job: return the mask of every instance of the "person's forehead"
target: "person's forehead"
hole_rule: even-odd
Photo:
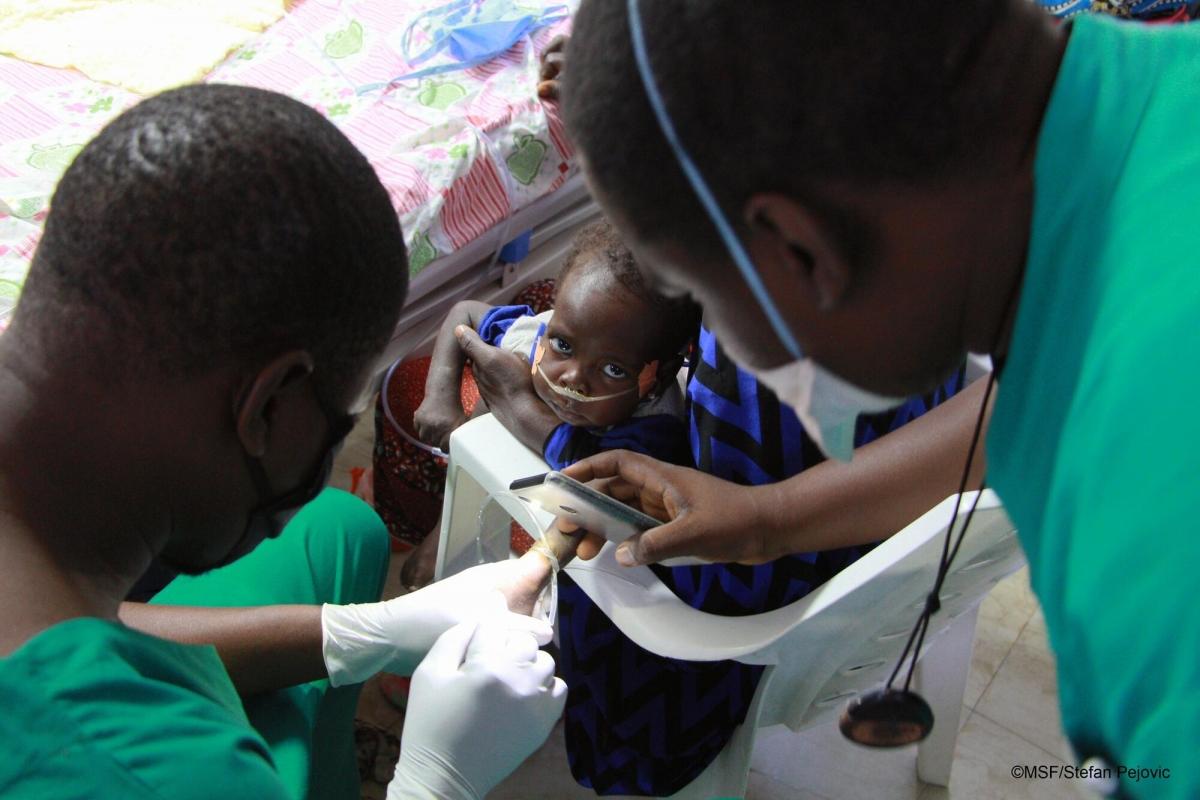
[[[755,367],[775,366],[787,360],[788,356],[734,265],[720,265],[715,259],[711,262],[692,256],[686,248],[671,243],[657,242],[650,244],[641,244],[635,251],[648,281],[653,280],[656,291],[668,296],[687,296],[702,307],[705,326],[715,333],[726,352],[740,364]]]
[[[559,289],[555,311],[550,324],[550,330],[566,330],[579,340],[576,344],[596,352],[603,352],[628,359],[637,359],[653,333],[651,310],[646,302],[627,289],[612,275],[599,268],[590,270],[582,266],[573,272]]]
[[[723,289],[720,279],[723,271],[715,269],[709,264],[705,264],[681,245],[666,241],[650,242],[637,241],[631,244],[638,268],[650,290],[668,297],[690,296],[698,300],[703,296],[718,293]]]
[[[577,154],[589,190],[603,210],[608,221],[621,235],[623,241],[633,254],[637,268],[644,278],[649,289],[668,297],[699,294],[701,275],[701,264],[688,257],[685,243],[656,239],[651,241],[638,234],[639,228],[620,205],[605,191],[601,182],[595,179],[585,154],[581,152]]]

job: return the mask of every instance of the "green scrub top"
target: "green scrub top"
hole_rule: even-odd
[[[0,759],[0,796],[7,798],[139,799],[245,797],[271,799],[288,797],[264,740],[251,727],[234,688],[213,647],[178,645],[136,632],[119,624],[94,618],[78,618],[55,625],[31,639],[0,664],[0,741],[4,741],[4,758]]]
[[[1063,724],[1080,759],[1105,758],[1129,797],[1200,798],[1200,598],[1194,577],[1200,567],[1200,440],[1194,423],[1200,395],[1200,25],[1154,28],[1081,16],[1075,22],[1037,143],[1032,233],[1019,309],[988,438],[989,478],[1019,529],[1058,663]],[[1161,771],[1119,775],[1119,768]]]
[[[324,679],[240,700],[214,648],[171,643],[98,618],[78,618],[47,628],[0,662],[0,796],[8,800],[182,799],[341,800],[360,796],[352,726],[360,687],[331,688]],[[153,602],[186,606],[254,606],[284,603],[361,603],[379,599],[389,560],[389,536],[379,516],[357,497],[329,488],[293,518],[279,537],[265,541],[239,561],[197,576],[179,576]]]

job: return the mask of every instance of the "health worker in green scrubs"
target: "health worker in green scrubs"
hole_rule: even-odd
[[[326,487],[334,454],[365,404],[375,361],[394,330],[407,289],[406,253],[397,216],[370,164],[333,125],[302,103],[254,88],[212,85],[182,88],[144,101],[117,117],[79,153],[60,181],[11,326],[0,338],[0,779],[4,798],[223,798],[357,798],[359,793],[352,724],[360,683],[382,669],[414,675],[400,756],[388,797],[479,799],[542,743],[562,710],[566,692],[549,655],[538,649],[552,634],[546,622],[509,612],[501,590],[516,590],[520,577],[508,563],[477,567],[418,592],[379,602],[390,549],[383,523],[365,502]],[[180,574],[148,604],[122,602],[153,563]]]
[[[1200,268],[1200,26],[1154,28],[1085,15],[1060,25],[1025,0],[969,0],[957,3],[584,0],[576,20],[561,85],[565,116],[595,195],[634,248],[647,275],[663,292],[693,295],[728,352],[780,395],[835,457],[857,414],[934,387],[969,352],[990,354],[999,376],[987,441],[987,483],[999,493],[1020,533],[1058,663],[1063,726],[1097,788],[1122,797],[1200,797],[1200,595],[1193,586],[1200,545],[1193,516],[1200,493],[1200,439],[1190,421],[1200,389]],[[613,492],[637,497],[672,521],[617,550],[619,560],[637,564],[685,554],[751,562],[848,543],[807,514],[806,496],[789,482],[745,489],[627,453],[607,453],[574,467],[576,478],[618,477]],[[820,480],[853,483],[857,459],[827,468]]]

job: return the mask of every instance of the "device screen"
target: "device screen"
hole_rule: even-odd
[[[544,482],[549,473],[542,473],[519,479],[512,481],[509,488],[514,492],[540,485]]]
[[[557,472],[550,472],[512,481],[510,488],[518,498],[537,506],[548,513],[565,518],[577,525],[614,542],[619,542],[639,532],[661,525],[661,521],[647,515],[595,489]]]

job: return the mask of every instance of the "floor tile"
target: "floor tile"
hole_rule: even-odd
[[[745,800],[829,800],[823,796],[810,791],[777,781],[759,772],[752,770],[750,774]]]
[[[533,754],[508,778],[487,795],[487,800],[593,800],[597,797],[592,790],[579,786],[571,775],[567,760],[563,726],[561,721],[553,730],[545,745]]]
[[[890,800],[913,800],[920,786],[916,776],[916,746],[892,750],[876,750],[855,745],[842,737],[833,721],[794,734],[783,725],[759,731],[751,768],[778,782],[800,788],[834,800]]]
[[[1077,800],[1094,797],[1079,782],[1056,779],[1033,780],[1013,778],[1012,771],[1015,766],[1064,766],[1062,762],[1008,730],[975,712],[964,726],[958,740],[949,788],[922,784],[918,800],[1058,800]]]
[[[1028,621],[1037,609],[1037,604],[1029,588],[1027,568],[1023,568],[997,584],[982,601],[977,622],[970,670],[964,695],[965,705],[974,708]]]
[[[1047,646],[1044,629],[1036,624],[1026,626],[984,694],[974,708],[977,712],[1065,762],[1073,762],[1071,750],[1062,733],[1058,702],[1055,661]]]
[[[552,732],[546,744],[527,760],[518,770],[487,796],[487,800],[594,800],[597,796],[593,791],[580,786],[571,775],[567,761],[563,729],[561,721]],[[760,772],[752,770],[749,777],[746,800],[831,800],[824,795],[777,780]],[[610,800],[634,800],[623,796],[605,796]]]

